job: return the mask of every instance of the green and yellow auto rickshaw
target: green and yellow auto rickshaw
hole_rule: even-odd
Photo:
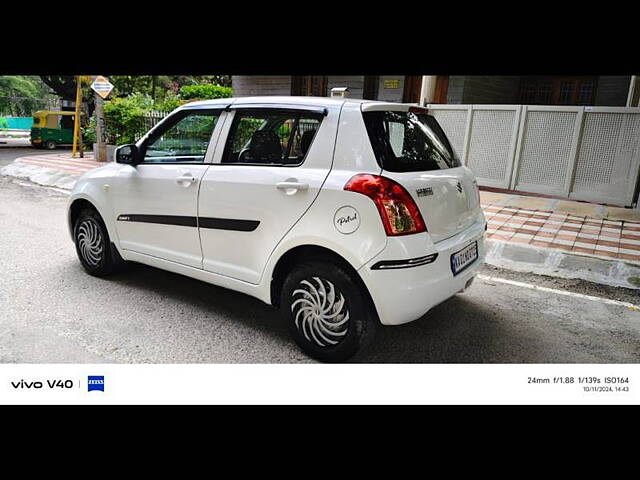
[[[72,145],[73,141],[73,132],[75,116],[75,112],[71,111],[51,111],[44,110],[33,113],[33,125],[31,129],[31,143],[34,147],[45,148],[52,150],[61,145]]]

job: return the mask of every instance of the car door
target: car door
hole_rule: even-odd
[[[255,284],[259,283],[268,258],[279,242],[312,204],[330,170],[336,136],[340,106],[329,109],[297,106],[241,105],[234,104],[224,126],[214,161],[202,180],[199,202],[199,226],[203,255],[203,266],[205,270]]]
[[[117,232],[121,248],[202,269],[202,254],[197,226],[197,204],[199,183],[210,164],[219,128],[218,122],[222,109],[183,109],[173,114],[152,130],[139,146],[142,162],[135,166],[127,165],[121,166],[113,193],[114,214]]]

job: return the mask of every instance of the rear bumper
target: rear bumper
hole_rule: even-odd
[[[484,260],[485,254],[484,236],[486,223],[482,214],[473,225],[457,235],[436,244],[431,243],[427,234],[414,236],[415,238],[404,237],[394,238],[383,252],[362,267],[359,272],[371,295],[381,323],[387,325],[398,325],[413,321],[421,317],[432,308],[464,289],[468,282],[473,279]],[[383,260],[399,260],[398,253],[403,251],[415,253],[415,242],[421,242],[425,247],[420,254],[420,257],[437,253],[436,259],[431,263],[405,268],[383,270],[371,268]],[[475,241],[478,241],[478,258],[468,267],[454,276],[451,269],[451,255]],[[407,246],[407,241],[414,244]]]

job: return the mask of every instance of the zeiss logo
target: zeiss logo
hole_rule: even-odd
[[[88,376],[88,392],[93,391],[95,390],[104,392],[104,376]]]

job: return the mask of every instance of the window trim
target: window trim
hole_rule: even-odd
[[[241,104],[234,104],[227,106],[225,110],[229,111],[250,110],[258,110],[271,109],[285,111],[289,111],[293,113],[306,112],[314,114],[321,114],[324,116],[328,116],[328,111],[327,107],[310,105],[305,104],[285,103],[257,104],[259,103],[243,103]]]
[[[212,165],[237,166],[280,167],[289,168],[294,168],[303,166],[316,139],[326,113],[327,109],[323,107],[311,109],[305,106],[302,108],[286,108],[291,105],[281,106],[279,103],[277,106],[269,105],[246,104],[235,108],[227,108],[235,112],[231,120],[228,131],[226,133],[225,144],[218,162],[213,162]],[[318,120],[318,127],[309,148],[300,162],[295,164],[252,163],[240,162],[224,162],[229,155],[233,137],[237,129],[238,123],[240,118],[236,113],[250,113],[253,111],[263,112],[267,109],[296,115],[296,126],[300,117],[306,113],[318,115],[323,115]]]
[[[213,157],[213,151],[208,162],[207,157],[212,147],[212,141],[216,136],[217,132],[221,127],[223,116],[227,105],[221,105],[220,107],[196,108],[182,108],[171,113],[152,128],[141,138],[138,147],[142,161],[137,165],[210,165]],[[202,112],[214,114],[217,114],[218,118],[210,136],[203,158],[203,162],[147,162],[143,160],[149,144],[175,125],[188,116],[202,114]],[[214,144],[213,150],[216,150]]]

